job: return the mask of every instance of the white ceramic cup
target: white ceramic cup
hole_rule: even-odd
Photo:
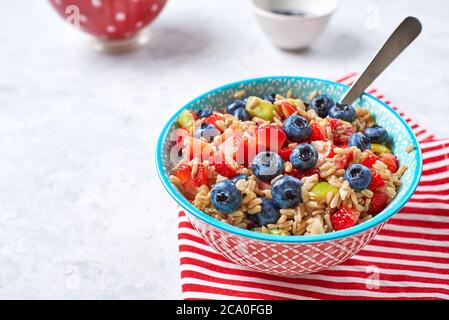
[[[323,31],[326,27],[332,15],[338,7],[338,0],[252,0],[253,10],[260,26],[269,39],[277,46],[283,49],[292,50],[302,49],[310,45]],[[285,11],[303,14],[296,14],[290,15],[279,13]]]

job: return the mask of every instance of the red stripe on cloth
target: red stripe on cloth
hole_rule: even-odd
[[[407,205],[399,212],[404,213],[419,213],[425,215],[433,216],[437,217],[441,216],[442,217],[449,217],[449,213],[447,209],[437,208],[421,208],[411,207]],[[447,195],[449,190],[447,190],[445,194]],[[412,196],[411,201],[413,201],[413,197]],[[394,221],[393,219],[390,221]]]
[[[227,298],[258,299],[449,299],[449,160],[449,139],[435,140],[434,136],[400,111],[399,114],[409,123],[419,140],[424,159],[423,177],[415,194],[402,210],[391,218],[375,238],[361,251],[355,256],[343,263],[330,269],[296,278],[285,278],[247,270],[229,261],[206,244],[181,211],[179,218],[179,244],[183,298],[188,299],[223,299]],[[374,266],[380,270],[380,287],[375,289],[367,289],[366,280],[369,275],[366,270],[369,266]],[[338,79],[338,81],[350,85],[357,76],[354,72]],[[391,104],[377,89],[371,88],[367,90],[386,103]]]
[[[326,299],[341,298],[344,296],[337,294],[328,294],[290,287],[272,284],[267,284],[263,282],[257,281],[230,280],[225,278],[217,277],[208,275],[194,271],[182,271],[180,276],[187,278],[194,278],[202,280],[211,281],[217,284],[221,284],[266,290],[293,295],[308,296],[317,299],[328,298]],[[336,282],[303,278],[301,284],[305,286],[312,286],[330,289],[329,292],[332,292],[332,289],[337,290],[341,288],[341,284]],[[409,288],[411,292],[420,293],[432,293],[436,291],[445,294],[449,294],[449,290],[440,288],[430,288],[415,286]],[[366,291],[366,285],[363,283],[352,283],[344,282],[347,289]],[[390,293],[399,293],[403,291],[402,287],[383,285],[383,292]]]
[[[445,177],[443,178],[427,181],[421,181],[420,185],[423,186],[427,186],[443,184],[449,184],[449,177]],[[449,203],[447,200],[444,202]],[[422,200],[421,202],[423,202]]]
[[[355,77],[358,74],[354,72],[353,73],[349,73],[349,74],[344,76],[340,78],[335,79],[336,82],[340,82],[343,83],[348,79]]]
[[[377,240],[375,237],[370,243],[371,246],[379,246],[392,248],[416,250],[425,252],[436,251],[434,252],[449,253],[449,247],[445,247],[425,244],[413,244],[401,242],[401,238],[397,237],[396,241],[387,241]],[[411,235],[413,234],[409,233],[406,235],[402,234],[402,236],[408,236],[412,238],[417,237]],[[388,233],[382,230],[382,235],[387,235]],[[449,237],[443,236],[446,241],[448,241]],[[427,239],[427,234],[426,237],[421,239]],[[434,258],[439,258],[437,257],[431,257]],[[449,259],[447,262],[449,263]],[[433,239],[428,239],[431,240]],[[437,239],[440,240],[442,239]]]
[[[182,277],[196,277],[203,280],[227,285],[244,286],[250,288],[255,288],[283,293],[305,296],[310,296],[314,298],[323,298],[323,295],[330,298],[342,295],[329,292],[322,293],[324,288],[337,291],[348,290],[358,290],[365,293],[370,293],[370,289],[367,289],[365,281],[366,273],[361,281],[356,277],[348,278],[344,280],[344,288],[342,288],[341,283],[337,278],[330,280],[325,277],[320,278],[316,275],[311,275],[305,276],[299,279],[290,279],[288,288],[284,286],[285,278],[277,277],[264,277],[263,274],[246,275],[240,270],[206,262],[196,259],[184,259],[185,266],[188,264],[199,267],[195,270],[181,270]],[[409,286],[410,292],[432,292],[438,288],[440,293],[449,294],[449,287],[439,284],[441,286],[424,285],[420,286],[420,282],[414,282],[414,284]],[[382,284],[382,289],[384,293],[398,292],[402,292],[403,288],[390,281],[385,278]],[[439,282],[431,280],[426,282],[428,284],[437,283]],[[335,277],[335,274],[330,276]]]
[[[381,234],[387,236],[391,236],[401,238],[413,238],[425,240],[444,241],[449,242],[449,235],[439,234],[426,234],[414,232],[404,231],[389,230],[385,228],[384,227]],[[424,250],[428,251],[428,248],[424,247]],[[402,241],[401,243],[400,241],[401,245],[405,245]],[[372,242],[376,240],[376,238],[375,237],[372,241]]]

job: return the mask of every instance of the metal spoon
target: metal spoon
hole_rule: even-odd
[[[422,25],[418,19],[413,17],[407,17],[395,30],[381,48],[363,72],[357,79],[343,97],[340,103],[343,104],[352,104],[364,91],[390,64],[407,46],[413,42],[420,33],[422,29]]]

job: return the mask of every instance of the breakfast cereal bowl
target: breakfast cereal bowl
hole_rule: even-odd
[[[301,274],[316,272],[338,265],[358,252],[378,233],[391,216],[400,210],[410,198],[418,185],[422,170],[422,155],[416,138],[409,126],[391,107],[369,94],[364,94],[352,105],[356,108],[362,107],[370,112],[376,123],[386,129],[391,139],[389,146],[399,162],[408,169],[401,174],[396,195],[383,210],[365,221],[359,221],[353,226],[320,234],[296,235],[281,235],[265,232],[257,232],[226,223],[196,208],[170,179],[173,168],[176,164],[172,158],[173,133],[178,127],[177,120],[184,110],[197,111],[206,107],[218,111],[235,101],[235,93],[243,93],[247,96],[256,96],[261,97],[274,92],[284,96],[289,92],[300,99],[306,100],[316,92],[329,97],[338,102],[348,88],[346,85],[326,80],[302,77],[281,76],[251,79],[232,83],[210,91],[191,101],[177,112],[166,124],[158,140],[156,163],[159,176],[165,189],[184,211],[192,224],[207,243],[226,258],[246,268],[274,275],[295,277]]]

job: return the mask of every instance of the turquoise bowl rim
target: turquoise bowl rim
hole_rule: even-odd
[[[395,110],[385,103],[370,94],[364,93],[363,96],[372,99],[385,108],[402,123],[412,140],[415,147],[416,156],[415,160],[417,164],[410,187],[399,201],[392,206],[387,207],[382,213],[365,222],[350,228],[334,232],[317,235],[299,236],[283,236],[260,233],[236,227],[222,222],[212,217],[201,211],[188,202],[182,194],[174,187],[165,174],[163,164],[162,156],[163,144],[171,126],[183,110],[188,108],[197,101],[211,94],[231,87],[256,81],[261,81],[281,79],[320,81],[331,85],[349,88],[347,85],[332,81],[318,78],[297,76],[268,76],[264,77],[252,78],[240,81],[232,82],[209,91],[197,97],[185,105],[169,119],[163,128],[158,140],[156,148],[156,162],[157,172],[164,187],[174,200],[185,210],[190,213],[195,217],[212,226],[235,235],[257,240],[272,242],[296,244],[307,243],[330,241],[352,236],[365,231],[385,222],[402,208],[412,196],[418,185],[422,172],[423,162],[421,150],[417,139],[412,130],[406,122]]]

